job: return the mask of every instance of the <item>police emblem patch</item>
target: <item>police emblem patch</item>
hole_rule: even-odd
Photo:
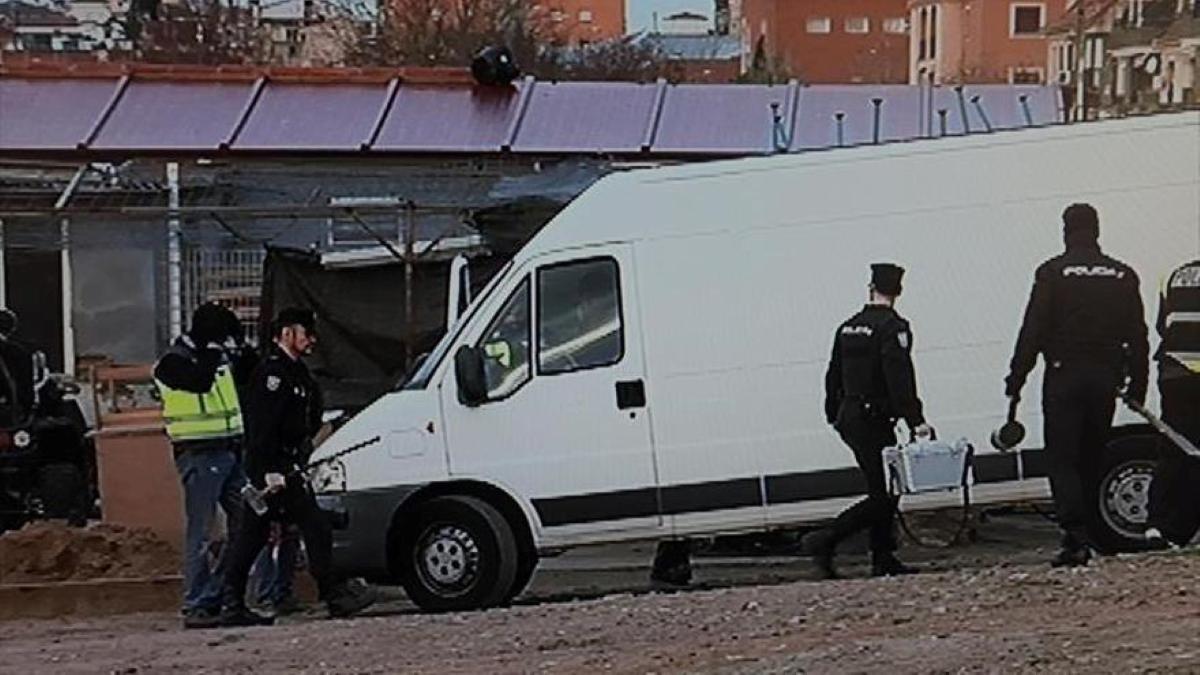
[[[278,390],[281,383],[281,379],[277,376],[271,375],[266,378],[266,386],[268,390],[273,392]]]
[[[910,341],[908,332],[901,332],[897,334],[897,338],[898,342],[902,348],[907,350],[909,347]]]

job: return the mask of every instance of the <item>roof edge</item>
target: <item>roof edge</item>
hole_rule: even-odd
[[[326,68],[268,67],[233,65],[203,66],[186,64],[73,63],[26,63],[18,65],[0,65],[0,77],[32,79],[112,79],[127,76],[141,81],[168,80],[175,82],[254,82],[264,77],[275,83],[313,84],[386,84],[395,79],[407,84],[446,85],[470,85],[474,83],[467,68],[404,67],[394,68]]]

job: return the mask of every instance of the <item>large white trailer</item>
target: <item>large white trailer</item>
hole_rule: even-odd
[[[322,506],[340,515],[334,558],[345,571],[402,581],[417,604],[432,609],[481,607],[503,602],[523,590],[542,551],[605,541],[743,532],[804,524],[830,517],[863,492],[853,458],[822,417],[823,377],[836,325],[863,305],[870,262],[891,260],[909,269],[898,310],[913,324],[918,383],[928,417],[944,438],[967,437],[978,447],[973,500],[989,504],[1047,496],[1040,428],[1039,373],[1034,373],[1021,411],[1031,433],[1020,453],[992,453],[985,440],[1007,412],[1002,384],[1037,264],[1062,250],[1060,213],[1070,202],[1090,201],[1101,214],[1101,246],[1139,271],[1148,314],[1157,310],[1157,278],[1180,262],[1200,256],[1200,112],[1178,114],[626,172],[605,177],[560,213],[500,272],[406,385],[382,397],[336,432],[316,456],[378,436],[381,442],[330,464],[316,478]],[[1153,433],[1124,414],[1107,447],[1092,449],[1102,477],[1096,488],[1094,537],[1109,548],[1131,544],[1144,526],[1146,492],[1158,442]],[[953,494],[906,501],[907,510],[952,503]]]

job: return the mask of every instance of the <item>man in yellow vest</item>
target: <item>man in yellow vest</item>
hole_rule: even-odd
[[[213,302],[196,309],[188,333],[181,335],[155,365],[154,376],[163,404],[163,415],[183,489],[186,524],[184,563],[185,581],[182,613],[185,628],[205,628],[218,624],[225,555],[210,569],[208,558],[208,531],[219,503],[225,514],[231,532],[241,516],[243,500],[239,492],[247,481],[241,462],[243,423],[235,375],[253,368],[242,355],[251,353],[241,342],[240,325],[231,311]]]
[[[1158,385],[1160,394],[1163,421],[1196,445],[1200,443],[1200,259],[1180,266],[1165,278],[1161,289],[1157,328],[1161,341],[1156,357],[1159,371]],[[1164,451],[1159,460],[1149,494],[1149,516],[1146,537],[1152,548],[1163,548],[1171,544],[1186,545],[1200,528],[1200,501],[1195,499],[1194,491],[1200,483],[1200,460],[1186,455],[1172,444],[1163,443]]]

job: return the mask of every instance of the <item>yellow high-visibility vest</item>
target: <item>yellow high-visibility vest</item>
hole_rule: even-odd
[[[167,434],[173,442],[204,440],[237,437],[243,434],[243,420],[235,383],[229,366],[223,365],[217,369],[214,383],[208,392],[202,394],[174,389],[157,380],[155,382],[161,395]]]

